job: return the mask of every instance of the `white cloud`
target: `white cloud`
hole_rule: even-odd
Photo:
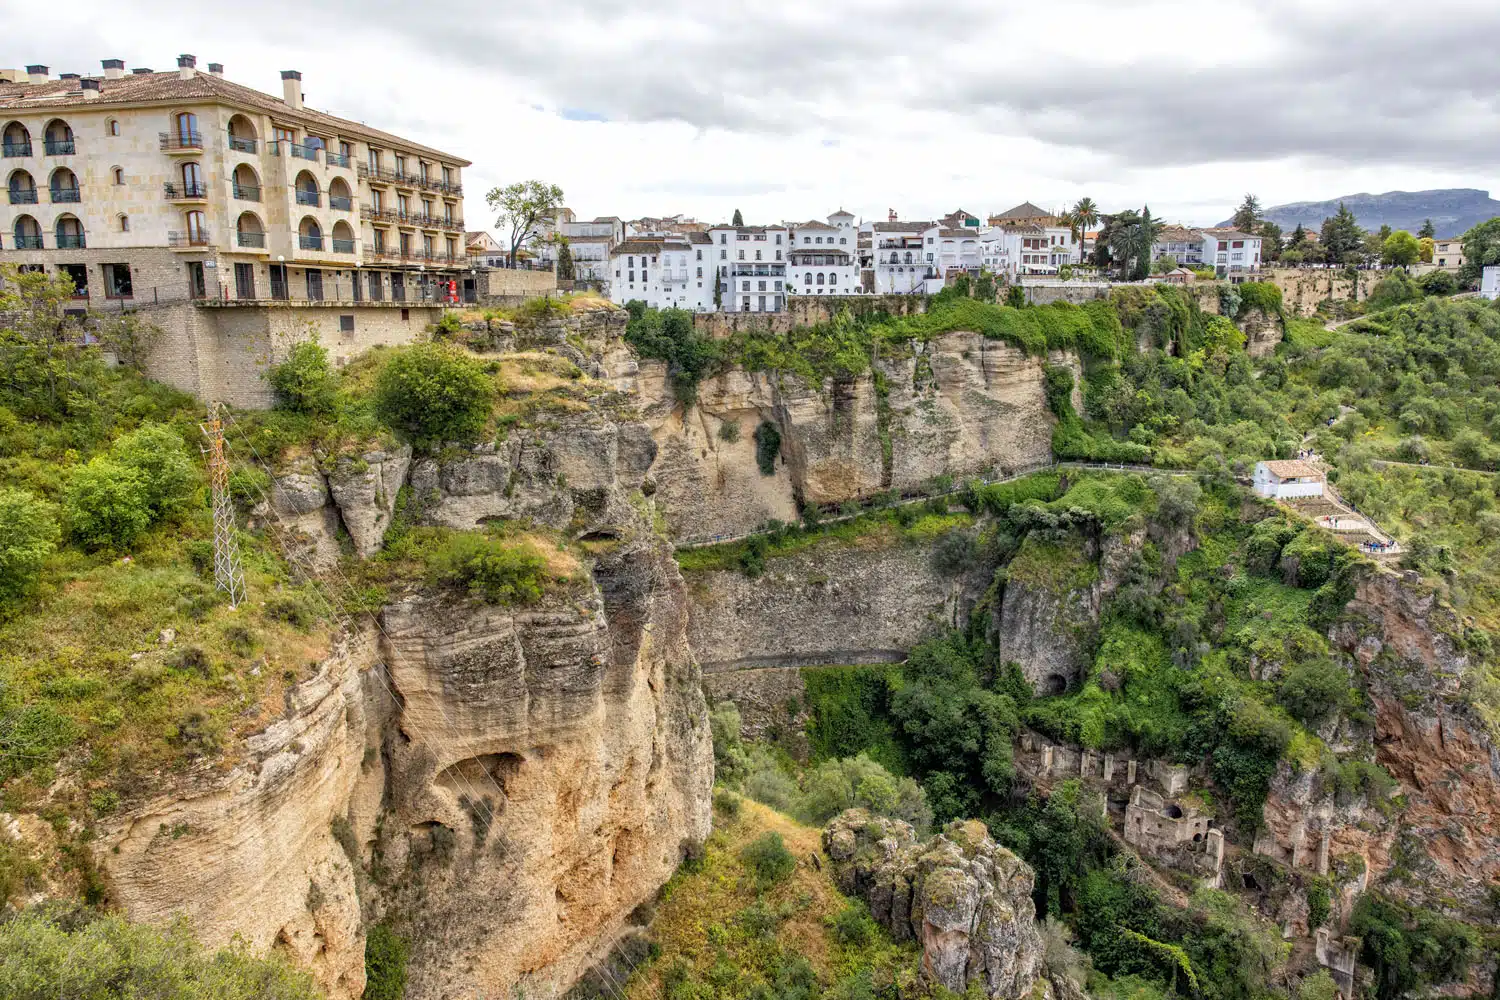
[[[740,208],[753,221],[824,216],[840,205],[865,216],[930,217],[960,206],[980,214],[1028,199],[1049,207],[1089,194],[1107,209],[1149,203],[1155,213],[1186,222],[1216,222],[1249,190],[1268,204],[1390,188],[1491,187],[1500,157],[1500,67],[1490,40],[1500,35],[1500,8],[1440,0],[1414,8],[1392,2],[1245,0],[1124,3],[1075,0],[1013,8],[979,0],[719,3],[673,0],[632,7],[589,0],[560,4],[451,0],[435,12],[391,0],[269,1],[185,19],[180,4],[149,0],[45,8],[6,0],[0,65],[49,64],[54,71],[96,72],[101,57],[168,69],[181,51],[226,64],[228,77],[276,94],[280,68],[302,69],[308,103],[467,156],[470,223],[484,223],[483,191],[492,185],[535,176],[557,182],[580,213],[627,216],[684,212],[715,221]]]

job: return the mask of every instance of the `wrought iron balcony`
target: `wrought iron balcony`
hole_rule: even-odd
[[[32,188],[11,188],[9,191],[9,198],[10,204],[38,204],[38,197],[37,188]]]
[[[6,141],[0,149],[4,157],[28,157],[32,155],[32,145],[30,141],[16,142]]]
[[[81,192],[79,188],[75,187],[60,188],[55,187],[50,189],[50,198],[53,203],[79,203],[81,200]]]
[[[261,199],[261,191],[260,187],[252,185],[243,185],[236,181],[233,184],[233,195],[234,199],[259,202]]]
[[[266,235],[262,232],[253,232],[241,230],[237,232],[237,245],[242,247],[264,249],[266,244]]]
[[[207,197],[207,186],[200,182],[179,184],[167,181],[164,185],[164,195],[167,200],[201,200]]]
[[[199,247],[212,245],[208,230],[201,229],[184,232],[178,231],[168,232],[168,246],[173,247]]]
[[[160,149],[164,151],[200,151],[204,147],[202,134],[197,132],[160,132],[159,137]]]
[[[243,138],[230,134],[228,140],[230,148],[235,151],[250,153],[254,154],[257,150],[257,140],[252,138]]]
[[[339,239],[335,238],[331,240],[331,249],[333,253],[347,254],[351,254],[355,253],[356,241],[352,239]]]
[[[296,193],[296,201],[298,204],[311,206],[319,206],[321,202],[320,192],[316,191],[302,189],[298,189]]]
[[[329,207],[334,210],[345,211],[352,211],[352,198],[329,195]]]
[[[74,139],[44,139],[45,155],[72,155],[76,152]]]
[[[56,236],[57,245],[58,249],[81,249],[86,248],[86,244],[85,235],[80,233],[76,234],[71,234],[61,233]]]
[[[41,235],[16,236],[16,250],[39,250],[44,248],[43,239]]]
[[[309,236],[303,235],[299,237],[299,248],[305,250],[322,251],[324,247],[323,238],[320,236]]]
[[[299,158],[312,161],[317,161],[317,151],[322,147],[314,145],[293,143],[289,143],[291,154],[294,158]]]

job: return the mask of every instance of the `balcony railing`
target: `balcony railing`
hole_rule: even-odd
[[[232,188],[234,198],[240,200],[260,202],[261,198],[261,191],[260,187],[252,185],[244,185],[234,181]]]
[[[301,205],[318,206],[321,204],[320,192],[302,189],[298,189],[296,193],[296,202]]]
[[[34,188],[11,188],[9,191],[9,198],[10,204],[38,204],[38,191]]]
[[[360,163],[357,168],[359,176],[373,182],[393,183],[440,192],[458,197],[462,197],[463,189],[461,184],[445,181],[429,176],[425,178],[403,171],[394,171],[372,166],[366,163]]]
[[[344,211],[348,211],[352,210],[352,198],[346,197],[329,195],[329,207],[334,210]]]
[[[58,249],[81,249],[86,248],[85,234],[73,234],[61,233],[56,236],[57,245]]]
[[[351,159],[347,154],[337,153],[330,150],[326,152],[326,160],[328,165],[347,168],[351,165]]]
[[[299,158],[307,160],[316,161],[317,157],[317,152],[321,147],[315,145],[301,144],[294,142],[290,143],[291,155],[295,158]]]
[[[249,248],[264,249],[266,244],[266,238],[265,233],[261,232],[242,231],[237,231],[237,245]]]
[[[304,250],[323,251],[323,238],[320,236],[309,236],[303,235],[299,237],[299,245],[300,249]]]
[[[168,232],[168,243],[170,247],[192,247],[209,246],[211,242],[208,230],[194,230],[185,232],[177,231]]]
[[[346,254],[353,254],[355,251],[356,241],[352,239],[339,239],[335,238],[331,240],[331,249],[333,253]]]
[[[30,141],[16,142],[5,141],[0,149],[4,157],[28,157],[32,155],[32,146]]]
[[[186,133],[175,133],[161,132],[159,136],[160,149],[166,151],[203,150],[203,138],[201,133],[194,132]]]
[[[81,200],[81,192],[79,188],[75,187],[70,187],[66,188],[50,188],[50,198],[53,203],[79,203]]]
[[[257,140],[252,138],[243,138],[230,134],[228,140],[231,150],[254,154],[257,150]]]
[[[39,250],[44,248],[43,237],[40,235],[32,235],[28,236],[16,236],[16,250]]]
[[[203,199],[207,197],[207,187],[202,183],[190,183],[178,184],[171,182],[166,182],[163,187],[166,200],[186,200]]]
[[[44,139],[45,155],[73,155],[75,151],[75,141],[71,138],[66,139]]]

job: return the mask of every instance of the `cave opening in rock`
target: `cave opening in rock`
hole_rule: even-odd
[[[1183,817],[1183,810],[1177,804],[1168,804],[1164,810],[1165,814],[1170,818],[1175,819],[1179,819]]]
[[[1048,674],[1044,681],[1044,694],[1051,696],[1061,695],[1065,693],[1068,687],[1067,680],[1063,675],[1056,673]]]

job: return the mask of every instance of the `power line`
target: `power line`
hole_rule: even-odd
[[[228,594],[231,609],[235,609],[245,601],[246,590],[237,542],[234,510],[228,487],[228,465],[225,454],[225,445],[221,415],[223,405],[215,400],[209,404],[207,422],[199,426],[209,444],[201,450],[207,455],[213,504],[214,542],[214,570],[217,587]]]

